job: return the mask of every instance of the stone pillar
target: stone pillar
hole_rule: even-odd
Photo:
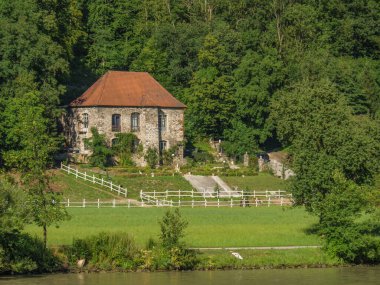
[[[249,166],[249,156],[247,152],[244,154],[244,159],[243,157],[244,161],[244,166],[247,167]]]

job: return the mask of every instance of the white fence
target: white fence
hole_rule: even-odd
[[[67,166],[62,163],[61,164],[61,170],[73,175],[77,178],[84,179],[84,180],[92,182],[93,184],[97,184],[110,189],[110,190],[115,192],[119,195],[123,195],[127,198],[127,189],[122,187],[119,185],[115,184],[111,181],[106,180],[103,178],[99,178],[94,175],[95,174],[89,175],[85,172],[80,172],[77,168],[73,168],[68,165]]]
[[[129,208],[140,207],[143,205],[139,203],[132,203],[130,199],[116,200],[117,199],[109,200],[102,200],[98,199],[95,201],[86,201],[88,200],[84,199],[81,201],[72,201],[68,199],[60,203],[66,207],[71,208],[108,208],[113,207],[111,208],[120,207],[125,207]]]
[[[140,191],[140,197],[142,205],[148,205],[160,207],[160,206],[179,207],[237,207],[235,206],[243,207],[256,206],[254,207],[263,206],[268,206],[280,205],[278,206],[292,205],[292,195],[281,190],[275,191],[255,191],[249,192],[239,191],[239,197],[234,196],[227,198],[223,195],[219,195],[219,193],[203,193],[196,191],[180,191],[148,192]],[[174,202],[171,198],[177,199]]]

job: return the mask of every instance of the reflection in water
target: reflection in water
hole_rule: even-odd
[[[118,273],[101,273],[59,274],[21,277],[0,277],[0,284],[14,285],[18,284],[23,285],[70,285],[74,284],[85,285],[119,285],[123,284],[156,285],[208,285],[212,284],[225,285],[277,284],[315,285],[319,284],[328,285],[375,285],[379,284],[380,276],[380,267],[354,267],[350,268],[307,269],[261,270],[231,271],[217,271],[173,272],[164,272]]]

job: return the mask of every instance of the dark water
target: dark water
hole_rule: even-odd
[[[352,267],[350,268],[306,269],[262,270],[231,271],[187,272],[123,273],[100,273],[62,274],[22,277],[0,277],[0,284],[15,285],[15,284],[30,285],[70,285],[74,284],[85,285],[117,285],[121,284],[162,285],[188,285],[192,284],[201,285],[216,284],[221,285],[276,284],[315,285],[313,284],[334,285],[353,285],[362,284],[371,285],[373,284],[380,285],[380,267]]]

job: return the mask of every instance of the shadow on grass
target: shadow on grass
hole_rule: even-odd
[[[321,227],[319,223],[315,223],[308,227],[309,228],[304,229],[305,234],[310,235],[320,235]]]

